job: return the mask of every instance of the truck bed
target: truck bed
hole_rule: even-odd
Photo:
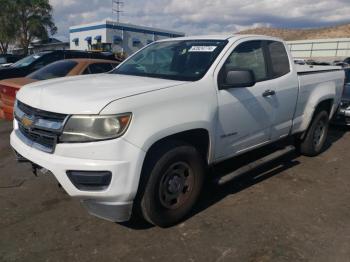
[[[299,75],[305,74],[322,73],[330,71],[336,71],[343,70],[341,67],[337,66],[322,66],[304,65],[295,65],[296,70]]]
[[[330,99],[331,103],[330,117],[332,117],[336,110],[340,102],[343,88],[344,86],[344,71],[341,67],[333,66],[316,66],[296,65],[296,70],[298,75],[299,85],[299,89],[295,113],[294,117],[292,133],[298,133],[306,130],[312,118],[315,109],[319,102],[325,100]]]

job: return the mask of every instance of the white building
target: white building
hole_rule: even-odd
[[[118,23],[106,20],[106,21],[70,27],[70,49],[75,50],[89,50],[103,47],[103,49],[109,49],[114,52],[125,52],[128,56],[144,46],[154,41],[167,38],[178,37],[184,36],[184,33],[173,31],[135,25],[123,23]]]
[[[338,38],[334,39],[327,39],[307,40],[291,41],[287,42],[289,46],[291,52],[294,58],[321,58],[325,60],[341,60],[345,58],[350,57],[350,38]]]

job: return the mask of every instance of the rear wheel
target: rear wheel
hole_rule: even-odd
[[[327,138],[329,125],[329,116],[327,111],[322,110],[317,113],[314,118],[308,130],[304,139],[300,142],[299,146],[301,154],[308,156],[315,156],[321,153],[324,147]]]
[[[157,226],[166,227],[176,224],[182,220],[190,212],[197,200],[203,184],[204,170],[204,162],[198,152],[193,146],[179,142],[173,142],[162,146],[153,156],[151,160],[147,164],[146,173],[142,175],[148,176],[148,180],[140,201],[140,206],[143,217],[149,222]]]

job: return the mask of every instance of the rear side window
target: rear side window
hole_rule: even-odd
[[[267,65],[264,54],[263,43],[262,41],[249,41],[244,43],[243,43],[236,47],[229,57],[224,66],[226,70],[235,70],[239,69],[246,70],[252,70],[254,73],[257,82],[265,80],[268,78],[268,74]]]
[[[90,57],[89,53],[85,52],[77,52],[67,51],[65,54],[65,59],[83,58],[90,58]]]
[[[267,43],[268,51],[270,55],[271,59],[271,70],[272,78],[277,78],[289,73],[290,71],[290,65],[288,55],[284,45],[280,42],[272,41],[268,41]]]
[[[28,75],[29,78],[39,80],[46,80],[54,78],[65,77],[78,63],[74,61],[68,60],[63,60],[51,64],[39,70],[32,73],[32,74]]]
[[[39,65],[44,66],[52,63],[56,61],[58,61],[64,59],[63,54],[60,52],[54,52],[45,55],[41,58],[37,65]]]
[[[113,68],[113,66],[109,63],[97,63],[89,65],[88,69],[90,74],[96,74],[108,72],[112,70]]]

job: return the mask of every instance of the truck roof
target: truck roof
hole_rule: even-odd
[[[232,38],[240,39],[243,38],[251,38],[249,37],[260,39],[272,40],[283,41],[282,39],[274,37],[263,35],[252,35],[246,34],[248,35],[238,34],[223,34],[219,35],[199,35],[173,38],[163,39],[165,40],[160,40],[161,42],[166,41],[174,41],[181,40],[179,41],[186,40],[228,40]]]

